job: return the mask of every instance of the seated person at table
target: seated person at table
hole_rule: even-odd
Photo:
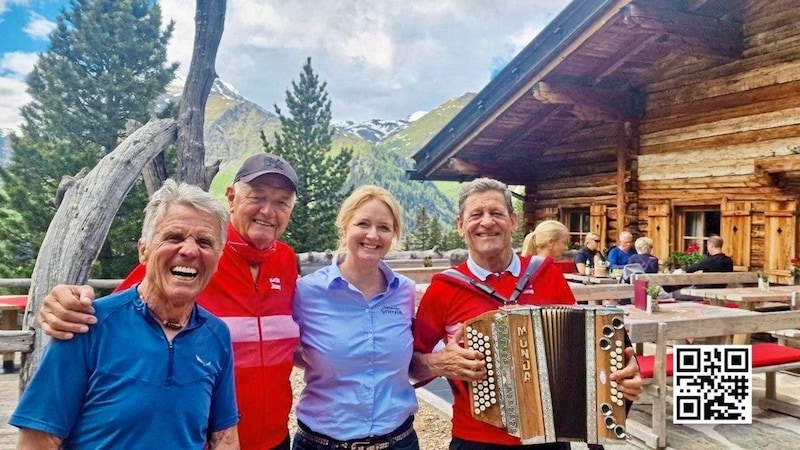
[[[629,259],[637,254],[637,250],[634,249],[633,235],[627,231],[622,231],[619,236],[619,240],[618,245],[610,250],[608,254],[609,269],[620,269],[629,263]]]
[[[198,187],[167,180],[146,205],[138,253],[146,272],[142,283],[94,302],[97,322],[87,333],[77,335],[71,340],[52,340],[46,349],[40,364],[8,423],[20,428],[17,449],[156,449],[238,449],[238,413],[235,399],[231,335],[226,324],[195,303],[196,299],[216,272],[225,240],[228,214],[215,198]]]
[[[601,260],[604,260],[602,253],[599,249],[599,245],[602,240],[598,234],[589,232],[586,236],[584,241],[585,245],[577,253],[574,260],[578,273],[582,275],[586,273],[586,269],[587,265],[593,269],[594,265],[595,256],[599,256]]]
[[[638,264],[641,266],[645,273],[658,273],[659,265],[658,259],[650,254],[653,247],[653,240],[647,237],[640,237],[635,242],[634,246],[637,252],[637,254],[630,257],[627,264]]]
[[[687,273],[702,272],[732,272],[734,267],[733,260],[722,252],[723,242],[721,237],[717,235],[709,235],[706,246],[708,254],[701,260],[696,263],[683,268],[682,271]],[[702,300],[702,298],[694,296],[686,295],[679,290],[672,293],[673,297],[678,300]],[[723,288],[727,286],[723,285],[698,285],[697,288]]]

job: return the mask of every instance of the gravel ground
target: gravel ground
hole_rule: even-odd
[[[445,417],[434,408],[420,400],[419,411],[415,417],[415,422],[414,426],[419,438],[421,450],[440,450],[447,449],[450,440],[451,428],[450,419]],[[303,371],[299,369],[295,368],[292,374],[292,384],[294,392],[294,398],[297,399],[302,388],[303,384]],[[296,419],[293,408],[289,420],[290,432],[293,436],[296,430]]]

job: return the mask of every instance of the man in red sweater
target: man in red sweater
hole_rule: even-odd
[[[451,450],[482,450],[520,448],[563,450],[570,448],[568,443],[545,444],[522,446],[519,439],[511,435],[505,430],[474,419],[469,404],[469,382],[482,380],[487,374],[483,353],[461,347],[463,336],[462,323],[483,313],[497,309],[500,303],[469,285],[454,284],[446,274],[436,274],[421,301],[414,324],[414,353],[411,366],[411,376],[418,380],[428,380],[441,376],[449,380],[454,396]],[[489,178],[480,178],[462,185],[459,196],[458,232],[465,240],[469,253],[468,260],[455,268],[465,276],[485,282],[506,298],[510,298],[518,281],[531,259],[518,257],[512,249],[511,238],[518,223],[511,202],[511,193],[503,183]],[[548,256],[543,262],[517,299],[520,304],[575,304],[575,299],[561,272]],[[610,376],[619,383],[619,389],[629,401],[637,400],[642,391],[642,381],[632,348],[627,348],[624,353],[628,365]],[[441,341],[447,343],[442,350],[435,351]]]
[[[292,401],[290,375],[293,365],[293,354],[299,338],[299,328],[292,318],[292,303],[298,274],[295,252],[286,244],[278,240],[286,229],[295,202],[298,179],[294,170],[282,157],[261,153],[246,159],[226,193],[231,213],[227,240],[216,274],[196,302],[224,321],[229,327],[233,343],[237,402],[241,416],[238,428],[241,448],[247,450],[290,449],[288,418]],[[39,321],[46,334],[59,339],[70,339],[73,333],[86,332],[95,321],[91,304],[95,292],[88,286],[61,286],[56,287],[45,299],[39,314]],[[145,268],[139,265],[117,289],[126,288],[141,281]]]

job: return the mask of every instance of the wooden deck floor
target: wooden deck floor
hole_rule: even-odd
[[[781,450],[800,447],[800,419],[768,411],[753,407],[753,425],[697,425],[687,426],[670,424],[668,428],[668,449],[683,450],[720,450],[724,449],[745,450]],[[0,374],[0,450],[11,450],[15,448],[16,440],[16,428],[7,424],[8,418],[17,403],[19,378],[18,374]],[[778,377],[779,388],[778,392],[800,404],[800,376],[780,373]],[[763,396],[763,374],[755,374],[754,379],[754,404],[757,404],[757,399]],[[644,405],[635,405],[632,414],[639,420],[644,421],[649,420],[649,409]],[[644,448],[642,444],[633,440],[624,445],[607,446],[607,450],[624,450]],[[585,445],[573,443],[572,448],[576,450],[586,449]],[[439,408],[449,408],[448,404],[438,400]],[[671,415],[667,423],[671,423]]]

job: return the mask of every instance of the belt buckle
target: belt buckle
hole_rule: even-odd
[[[349,448],[351,450],[379,450],[378,444],[372,443],[368,441],[358,441],[350,443]]]

